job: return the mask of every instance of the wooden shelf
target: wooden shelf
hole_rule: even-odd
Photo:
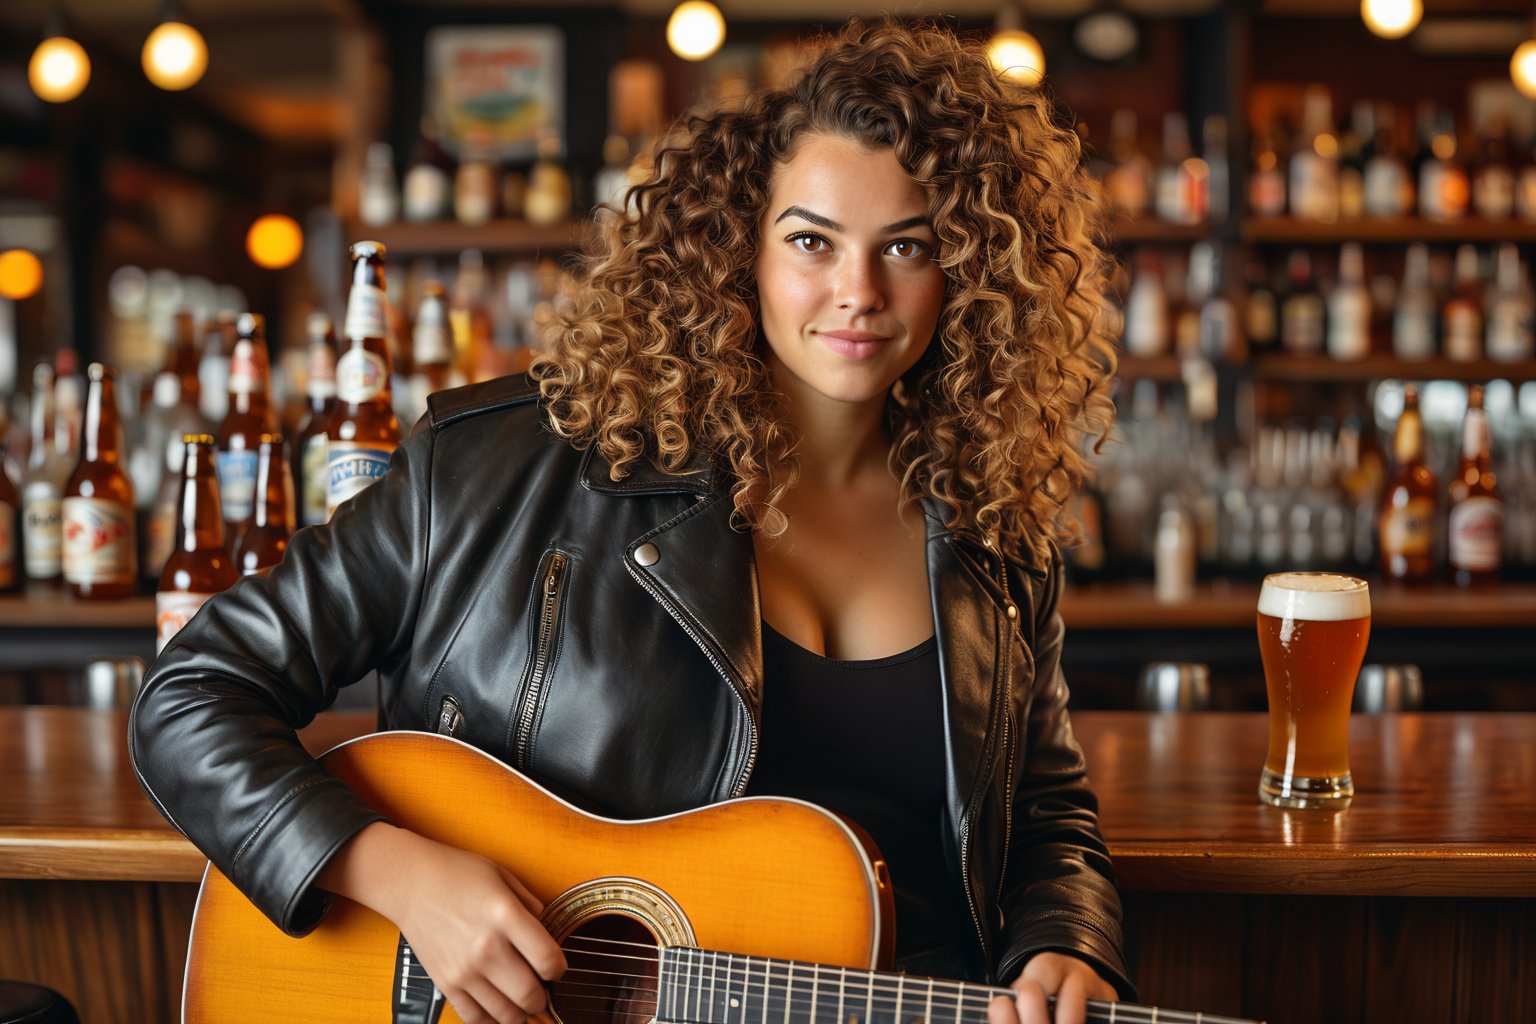
[[[1453,243],[1515,243],[1536,244],[1536,223],[1517,220],[1491,220],[1480,218],[1467,218],[1454,222],[1442,222],[1416,218],[1368,219],[1345,221],[1328,224],[1285,217],[1272,218],[1250,218],[1243,222],[1241,236],[1244,242],[1255,244],[1335,245],[1347,242],[1392,245],[1420,242]]]
[[[1069,630],[1151,629],[1254,629],[1260,587],[1253,584],[1212,583],[1199,586],[1190,601],[1168,604],[1157,602],[1151,583],[1071,585],[1062,595],[1061,612]],[[1504,628],[1536,627],[1536,584],[1508,584],[1485,590],[1464,590],[1443,585],[1416,590],[1371,583],[1372,628]]]
[[[1139,357],[1121,354],[1117,360],[1116,377],[1122,380],[1150,380],[1161,383],[1170,383],[1182,380],[1181,363],[1177,356],[1169,355],[1150,357]]]
[[[455,222],[399,222],[383,226],[368,226],[353,222],[346,225],[350,240],[371,239],[383,242],[394,256],[455,256],[466,249],[478,249],[489,255],[515,256],[554,255],[581,249],[593,229],[588,221],[572,221],[548,227],[537,226],[521,220],[500,219],[481,225],[466,225]]]
[[[131,597],[123,600],[86,602],[75,599],[66,587],[54,588],[32,586],[25,593],[0,595],[0,628],[57,629],[153,629],[155,620],[154,599],[152,595]]]
[[[1332,382],[1363,382],[1392,378],[1412,380],[1452,380],[1474,382],[1502,379],[1518,382],[1536,380],[1536,360],[1507,363],[1483,359],[1471,362],[1461,362],[1439,357],[1425,360],[1404,360],[1385,353],[1373,353],[1363,360],[1341,361],[1324,356],[1308,356],[1281,354],[1266,354],[1255,357],[1254,372],[1256,378],[1267,381],[1305,383]]]
[[[1111,215],[1109,223],[1109,234],[1112,241],[1124,244],[1159,244],[1176,245],[1191,244],[1212,237],[1217,226],[1204,222],[1190,225],[1173,223],[1150,218],[1135,218],[1116,213]]]

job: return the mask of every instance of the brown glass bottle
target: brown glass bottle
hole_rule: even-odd
[[[57,589],[62,583],[62,492],[75,463],[56,445],[55,381],[53,368],[45,361],[35,367],[31,411],[31,443],[27,472],[23,480],[24,544],[26,576],[35,584]]]
[[[232,353],[228,385],[228,411],[218,431],[216,462],[224,520],[236,533],[250,517],[254,503],[258,438],[261,434],[277,430],[275,416],[270,406],[268,387],[269,365],[265,336],[264,318],[259,314],[243,313],[236,320],[237,339]]]
[[[112,371],[99,362],[88,367],[88,382],[82,429],[80,460],[63,490],[63,575],[73,594],[79,599],[104,600],[127,598],[134,593],[136,572],[135,502],[131,481],[122,464],[123,440]]]
[[[214,463],[214,437],[208,434],[184,434],[185,445],[176,544],[162,572],[156,594],[157,655],[210,597],[232,585],[239,578],[224,546],[225,529],[220,506],[218,483]]]
[[[336,340],[331,318],[322,312],[315,312],[307,319],[306,330],[308,335],[307,414],[300,425],[292,451],[298,525],[305,526],[326,522],[327,514],[327,430],[335,406],[336,384]]]
[[[400,439],[399,423],[393,411],[390,388],[391,366],[387,342],[386,291],[384,270],[385,246],[380,242],[364,241],[352,245],[353,279],[343,331],[343,350],[336,364],[337,399],[327,432],[327,515],[386,473],[390,458]]]
[[[181,309],[174,314],[172,344],[168,347],[162,372],[174,373],[180,382],[180,400],[195,408],[199,406],[201,391],[199,368],[201,357],[197,344],[195,323],[191,310]]]
[[[7,452],[4,446],[0,446],[0,592],[20,589],[24,578],[22,570],[21,497],[6,471]]]
[[[231,547],[235,567],[241,576],[262,575],[281,561],[294,529],[294,506],[292,482],[284,456],[284,437],[277,433],[266,433],[259,438],[257,481],[257,498],[252,517]]]
[[[454,343],[449,320],[446,293],[441,281],[432,280],[425,283],[414,327],[412,349],[414,372],[420,392],[417,399],[424,403],[426,396],[449,387],[454,353]]]
[[[1383,575],[1388,582],[1422,584],[1430,582],[1434,576],[1433,537],[1438,486],[1434,475],[1424,463],[1424,432],[1417,389],[1410,385],[1405,388],[1403,411],[1397,424],[1393,442],[1393,471],[1383,495],[1379,521],[1379,533]]]
[[[1448,554],[1454,580],[1458,586],[1484,586],[1497,582],[1502,563],[1505,508],[1491,464],[1491,441],[1482,385],[1474,385],[1470,388],[1463,430],[1462,452],[1457,474],[1448,487],[1449,509]]]

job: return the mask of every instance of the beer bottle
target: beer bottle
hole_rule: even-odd
[[[136,571],[135,505],[132,484],[122,464],[123,440],[112,370],[99,362],[89,365],[80,460],[64,487],[62,505],[63,576],[77,599],[104,600],[125,598],[134,594]]]
[[[336,385],[336,341],[331,318],[322,312],[315,312],[305,321],[308,338],[308,377],[307,381],[308,411],[300,426],[293,451],[299,525],[307,526],[325,522],[327,515],[327,428],[335,405]]]
[[[431,280],[424,285],[413,332],[412,360],[413,372],[409,380],[409,420],[413,422],[425,413],[428,395],[454,385],[454,343],[449,321],[446,293],[441,281]]]
[[[156,649],[157,655],[210,597],[232,585],[239,578],[224,548],[225,529],[220,506],[218,485],[214,463],[214,436],[203,433],[187,433],[182,438],[184,450],[176,542],[162,572],[156,592]]]
[[[1496,582],[1502,559],[1505,509],[1491,465],[1491,446],[1489,426],[1484,408],[1484,391],[1481,385],[1473,385],[1470,389],[1463,429],[1462,453],[1457,474],[1449,485],[1449,559],[1455,582],[1460,586],[1478,586]]]
[[[232,545],[234,566],[242,577],[263,574],[281,561],[294,529],[293,496],[292,482],[283,454],[284,439],[281,433],[263,433],[259,440],[257,479],[257,498],[251,519]]]
[[[21,547],[21,498],[6,470],[6,448],[0,444],[0,591],[20,590],[23,582]]]
[[[387,340],[386,301],[384,269],[385,245],[374,241],[362,241],[352,245],[353,279],[344,326],[344,350],[336,362],[337,402],[327,432],[328,495],[327,515],[386,473],[391,455],[400,442],[400,432],[389,388],[391,369]]]
[[[73,467],[55,440],[55,382],[53,368],[43,361],[35,367],[33,397],[30,411],[31,441],[28,464],[22,487],[24,525],[22,538],[26,575],[33,581],[55,587],[60,584],[62,577],[62,493]]]
[[[180,401],[191,405],[195,408],[199,406],[201,387],[199,372],[201,359],[196,339],[196,327],[192,312],[187,309],[180,309],[174,314],[172,344],[167,350],[165,362],[162,372],[175,374],[180,383]]]
[[[1394,469],[1383,496],[1379,522],[1379,530],[1383,575],[1387,581],[1411,584],[1429,583],[1433,576],[1433,535],[1438,487],[1434,475],[1424,462],[1425,442],[1417,388],[1409,384],[1405,389],[1403,411],[1397,424],[1393,442]]]
[[[258,438],[262,433],[274,431],[277,425],[268,398],[268,363],[263,316],[244,312],[236,321],[237,339],[232,353],[228,386],[228,411],[219,429],[216,462],[224,521],[237,532],[250,517],[254,501]]]
[[[231,356],[237,340],[236,317],[231,310],[221,310],[213,321],[205,327],[203,349],[199,363],[199,386],[200,390],[199,411],[209,424],[220,424],[228,413],[228,385],[231,366]]]

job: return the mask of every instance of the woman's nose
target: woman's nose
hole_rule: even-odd
[[[885,305],[885,286],[877,260],[860,257],[851,257],[840,262],[835,292],[838,308],[858,314],[879,310]]]

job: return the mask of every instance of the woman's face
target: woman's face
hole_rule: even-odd
[[[763,330],[776,383],[793,397],[815,395],[840,403],[882,402],[894,382],[917,362],[933,336],[942,307],[946,278],[937,261],[938,241],[928,217],[927,197],[889,148],[872,149],[845,137],[817,134],[804,137],[793,154],[773,175],[769,205],[760,224],[756,274]]]

